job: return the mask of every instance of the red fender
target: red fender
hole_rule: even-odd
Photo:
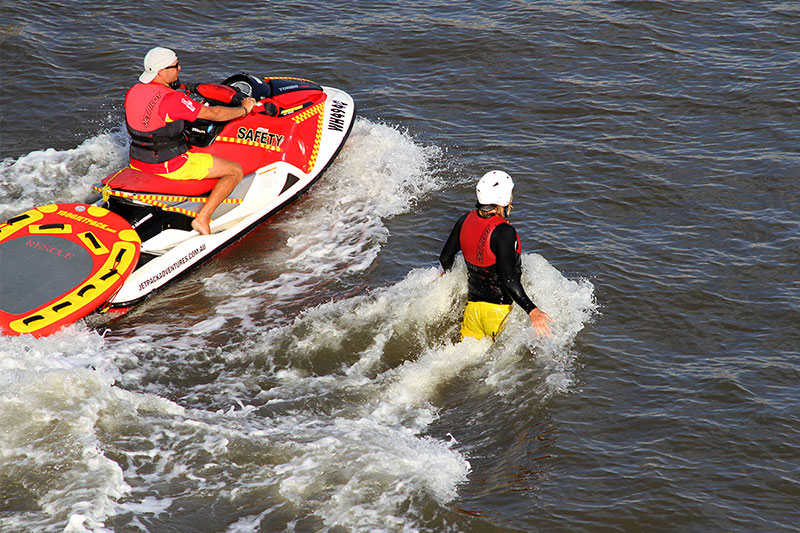
[[[224,85],[202,83],[195,86],[190,87],[193,91],[205,98],[227,104],[230,104],[235,96],[237,95],[237,91],[232,87]]]

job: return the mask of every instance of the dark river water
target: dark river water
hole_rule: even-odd
[[[93,201],[90,185],[127,163],[122,101],[150,46],[169,46],[180,55],[182,81],[218,82],[234,72],[305,77],[352,94],[360,115],[338,160],[307,195],[208,263],[121,317],[93,316],[46,339],[0,338],[0,532],[229,532],[796,531],[800,518],[800,7],[796,1],[569,0],[477,2],[174,2],[3,1],[0,10],[0,221],[47,202]],[[513,221],[522,239],[525,288],[555,322],[552,338],[538,338],[517,307],[499,341],[457,341],[460,316],[466,296],[466,270],[460,258],[452,272],[439,277],[437,257],[455,219],[473,205],[475,180],[490,169],[505,169],[516,181]]]

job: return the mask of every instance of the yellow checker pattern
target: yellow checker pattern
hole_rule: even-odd
[[[132,193],[94,186],[93,189],[103,194],[105,198],[110,196],[114,196],[137,200],[160,208],[166,211],[180,213],[194,218],[198,214],[191,210],[168,205],[163,202],[181,202],[204,203],[207,201],[207,197],[180,196],[175,195],[147,194]],[[226,198],[222,203],[239,204],[244,200],[241,198]]]
[[[294,77],[274,76],[272,77],[267,77],[263,78],[265,82],[266,81],[279,79],[288,80],[302,81],[310,84],[314,84],[316,83],[312,81],[304,78]]]
[[[317,117],[317,130],[316,130],[314,143],[311,154],[304,170],[306,172],[310,172],[310,170],[314,168],[319,152],[321,142],[323,125],[325,102],[321,102],[317,104],[291,118],[298,124],[299,124],[315,116]]]
[[[324,109],[324,102],[321,102],[312,106],[292,117],[292,120],[299,124],[317,114],[321,114]]]

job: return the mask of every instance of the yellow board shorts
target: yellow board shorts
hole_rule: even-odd
[[[507,317],[512,309],[512,305],[506,305],[477,301],[469,301],[466,306],[461,327],[461,336],[462,340],[466,337],[471,337],[479,339],[489,336],[493,339],[498,335],[503,328]]]
[[[162,177],[174,180],[184,181],[189,180],[198,180],[205,179],[208,175],[213,165],[213,155],[206,153],[198,153],[189,151],[177,157],[183,157],[188,160],[181,167],[174,171],[163,174],[156,174]]]

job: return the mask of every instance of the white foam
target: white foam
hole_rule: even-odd
[[[68,370],[60,369],[17,372],[14,382],[4,384],[0,392],[0,418],[5,429],[0,435],[1,471],[24,486],[43,487],[33,490],[31,495],[42,510],[41,522],[50,524],[67,523],[67,531],[99,530],[106,516],[113,510],[115,500],[130,491],[118,464],[104,455],[95,430],[98,421],[114,398],[108,395],[111,390],[109,377],[100,372],[77,368]]]
[[[127,502],[119,506],[119,512],[128,512],[139,515],[148,514],[158,516],[164,514],[174,501],[172,498],[164,498],[162,499],[149,496],[137,502]]]
[[[309,501],[314,503],[313,511],[328,527],[341,526],[358,530],[402,530],[408,520],[402,505],[419,490],[441,502],[451,501],[456,495],[455,488],[466,479],[470,464],[453,448],[454,442],[422,437],[405,427],[394,425],[388,426],[368,417],[354,419],[338,418],[323,428],[328,436],[320,437],[318,433],[312,442],[302,447],[296,457],[276,468],[275,473],[280,480],[280,494],[298,506],[307,506]]]
[[[74,531],[102,531],[108,516],[130,514],[132,523],[147,523],[146,517],[162,515],[197,491],[236,502],[269,496],[265,508],[232,524],[229,531],[244,531],[269,519],[269,510],[278,507],[297,516],[315,517],[324,527],[360,530],[415,530],[426,498],[445,504],[453,500],[470,473],[469,458],[454,439],[434,438],[426,433],[439,414],[436,391],[453,379],[473,379],[501,395],[520,378],[513,368],[533,352],[545,370],[538,380],[550,388],[545,395],[562,391],[572,363],[568,345],[593,312],[592,284],[567,280],[540,257],[528,254],[523,260],[525,285],[555,320],[556,336],[548,343],[535,338],[523,312],[514,313],[500,341],[456,341],[467,271],[459,259],[453,270],[441,277],[434,267],[414,269],[400,282],[365,294],[315,306],[286,325],[251,337],[248,342],[225,353],[235,363],[210,382],[198,384],[184,391],[229,406],[213,413],[186,409],[156,396],[122,391],[115,382],[134,384],[167,365],[189,364],[203,347],[202,338],[191,334],[172,340],[168,350],[152,340],[170,332],[162,325],[141,328],[139,337],[106,340],[80,326],[47,339],[4,339],[3,349],[15,363],[5,363],[0,415],[20,429],[2,442],[0,449],[24,475],[31,475],[57,460],[63,469],[37,497],[42,513],[24,515],[23,527],[64,525]],[[307,370],[304,361],[319,352],[340,354],[342,366],[322,375]],[[194,334],[213,333],[225,325],[223,313],[198,324]],[[24,437],[60,423],[53,439],[24,444]],[[270,384],[256,396],[239,398],[267,377]],[[108,447],[124,458],[125,470],[106,456]],[[366,338],[356,353],[346,354],[352,338]],[[400,355],[389,351],[400,338],[409,351]],[[69,456],[55,450],[66,442],[76,443]],[[114,361],[136,362],[127,370],[115,369]],[[101,441],[99,432],[113,436],[114,442]],[[386,356],[405,359],[386,366]],[[326,409],[314,408],[324,396]],[[254,458],[242,468],[242,457]],[[86,361],[102,370],[88,370]],[[32,446],[23,457],[23,446]]]
[[[415,269],[397,284],[352,298],[325,303],[307,311],[290,324],[263,334],[261,343],[269,358],[272,345],[287,359],[288,368],[269,368],[276,381],[258,397],[284,415],[277,415],[269,435],[286,446],[291,456],[271,470],[281,496],[297,507],[297,514],[318,516],[327,527],[372,530],[414,530],[414,517],[420,510],[411,505],[415,494],[424,494],[442,503],[451,502],[470,471],[469,461],[453,440],[434,439],[425,433],[439,414],[435,401],[438,389],[455,378],[471,377],[501,396],[518,385],[519,374],[512,369],[533,354],[543,369],[537,380],[545,385],[544,399],[567,388],[574,356],[569,349],[575,335],[596,312],[591,283],[567,280],[542,258],[532,254],[524,257],[524,283],[555,321],[555,335],[547,340],[535,336],[526,315],[517,309],[499,342],[467,340],[455,343],[466,282],[466,269],[460,259],[451,272],[440,277],[435,268]],[[351,339],[369,335],[370,340],[334,374],[316,375],[300,369],[310,352],[342,353]],[[384,360],[393,335],[412,339],[410,345],[419,351],[406,353],[404,363],[386,369]],[[345,405],[333,407],[334,417],[296,407],[321,396],[342,398]],[[288,440],[271,432],[292,433]],[[223,384],[220,392],[231,389]]]
[[[198,322],[154,323],[143,319],[129,330],[105,338],[79,323],[45,339],[0,338],[0,419],[13,430],[0,434],[0,473],[25,480],[27,476],[49,476],[32,497],[40,509],[22,514],[9,528],[103,531],[108,517],[126,513],[145,530],[148,517],[168,514],[196,493],[212,494],[229,502],[266,502],[230,526],[229,531],[248,531],[268,522],[271,510],[314,518],[326,527],[353,530],[416,531],[427,501],[452,502],[470,472],[470,458],[454,439],[430,436],[431,423],[439,417],[438,392],[454,379],[472,380],[500,397],[528,384],[521,376],[532,376],[544,399],[570,388],[574,358],[570,344],[596,311],[591,282],[567,280],[540,255],[523,256],[523,283],[538,304],[555,319],[555,335],[548,340],[535,336],[524,313],[515,308],[499,341],[456,341],[466,289],[466,270],[462,259],[442,277],[435,267],[415,269],[397,283],[349,298],[319,287],[368,270],[388,236],[384,218],[407,212],[419,199],[442,187],[432,168],[439,150],[422,146],[398,129],[359,118],[343,153],[307,198],[274,222],[287,244],[263,259],[277,275],[265,281],[259,264],[211,275],[201,285],[213,306]],[[112,134],[88,141],[71,153],[32,155],[0,168],[14,182],[29,178],[25,165],[57,171],[73,159],[101,160],[94,148],[109,145],[109,167],[117,167],[125,157]],[[162,391],[162,378],[169,382],[173,371],[192,365],[211,351],[224,359],[213,363],[214,379],[181,385],[182,399],[205,408],[193,410],[151,394],[123,390]],[[38,204],[49,194],[49,181],[16,191],[23,203]],[[213,350],[220,333],[236,324],[237,344]],[[107,172],[97,167],[71,184],[81,188]],[[290,304],[302,309],[295,318],[280,310]]]
[[[284,303],[318,299],[319,288],[341,277],[358,275],[372,266],[388,236],[385,218],[409,211],[422,198],[443,186],[443,182],[437,177],[434,163],[441,153],[437,147],[419,145],[408,135],[389,125],[375,123],[359,117],[340,155],[308,195],[286,214],[269,221],[271,232],[285,236],[285,244],[266,259],[278,274],[271,279],[254,281],[258,273],[250,267],[214,275],[203,281],[207,292],[212,295],[224,294],[228,303],[245,299],[239,307],[242,316],[264,312],[251,298],[255,295],[268,297],[270,319],[274,319]]]
[[[534,353],[546,376],[545,383],[549,386],[545,396],[568,390],[572,383],[573,354],[570,348],[576,335],[588,324],[597,312],[597,304],[592,283],[586,279],[572,280],[565,277],[539,254],[523,254],[523,272],[522,281],[529,295],[543,311],[549,314],[553,320],[553,334],[549,337],[541,337],[534,333],[527,315],[515,306],[507,321],[504,332],[498,339],[498,346],[510,348],[499,350],[485,368],[485,382],[508,394],[514,394],[514,383],[521,383],[516,366],[526,353]],[[526,351],[514,350],[514,346],[526,346]]]
[[[119,129],[86,140],[76,148],[59,152],[51,148],[40,151],[35,151],[17,159],[7,158],[0,162],[0,220],[5,220],[36,206],[58,202],[83,202],[95,195],[90,188],[115,170],[127,165],[127,137],[123,130]]]
[[[28,486],[28,503],[39,509],[4,518],[4,526],[16,530],[64,528],[65,532],[105,531],[104,520],[117,512],[117,501],[132,492],[120,466],[105,454],[106,445],[98,434],[111,431],[120,414],[132,408],[146,413],[153,410],[174,415],[180,412],[180,407],[159,398],[122,391],[113,385],[120,373],[107,353],[107,344],[100,335],[81,324],[75,324],[44,338],[0,336],[0,418],[3,428],[0,434],[0,478],[13,479],[22,486]]]
[[[358,118],[344,149],[311,196],[291,221],[281,221],[281,225],[290,236],[287,240],[289,250],[287,262],[289,267],[313,273],[318,276],[344,271],[349,273],[360,272],[370,266],[389,234],[382,219],[409,211],[417,201],[444,184],[435,176],[433,161],[441,154],[437,147],[417,145],[412,138],[393,127]]]
[[[227,321],[227,319],[223,316],[215,316],[213,317],[195,324],[189,329],[189,332],[195,335],[200,335],[205,334],[222,329]]]

